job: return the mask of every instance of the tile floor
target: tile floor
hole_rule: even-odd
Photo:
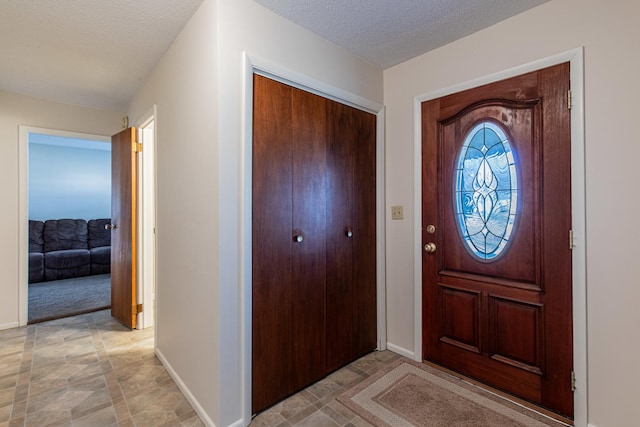
[[[94,313],[0,331],[0,427],[33,426],[203,426],[202,422],[153,353],[153,330],[130,331],[111,318],[108,310]]]
[[[255,417],[249,427],[265,427],[269,426],[288,427],[364,427],[373,426],[336,400],[336,397],[381,369],[401,356],[389,351],[383,351],[369,354],[357,360],[298,393],[268,409]]]
[[[204,425],[153,353],[153,329],[130,331],[111,318],[109,310],[0,331],[0,427],[31,426],[35,427],[54,426],[147,426],[159,427]],[[342,392],[363,380],[400,356],[387,351],[370,354],[337,371],[324,379],[258,415],[251,423],[251,427],[278,426],[311,426],[315,427],[358,426],[371,425],[334,399]]]

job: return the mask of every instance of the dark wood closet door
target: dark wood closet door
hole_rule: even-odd
[[[327,370],[332,371],[359,357],[376,349],[376,245],[375,142],[376,120],[374,115],[333,101],[329,107],[328,173],[327,232]]]
[[[252,223],[253,231],[252,254],[253,259],[252,272],[253,277],[252,296],[252,409],[254,413],[266,408],[291,392],[293,380],[290,370],[292,358],[291,335],[292,331],[292,256],[292,163],[281,159],[291,159],[292,139],[291,119],[292,115],[291,88],[257,75],[254,80],[253,149],[253,204]]]
[[[326,99],[260,76],[255,76],[254,83],[253,204],[253,353],[252,362],[253,376],[252,401],[253,413],[262,410],[309,384],[318,380],[326,374],[325,360],[326,218]]]
[[[290,302],[292,313],[292,354],[293,392],[322,378],[326,374],[325,361],[325,344],[326,234],[326,216],[325,207],[327,198],[326,179],[326,99],[292,87],[292,150],[291,159],[293,170],[293,228],[290,240],[294,241],[292,249],[292,298]],[[303,241],[293,240],[299,236]],[[281,309],[287,308],[281,304]]]
[[[355,116],[357,127],[357,134],[354,160],[353,247],[353,278],[354,298],[353,304],[354,340],[354,359],[377,349],[376,246],[376,116],[356,109],[351,109],[351,114]]]
[[[252,384],[252,411],[256,413],[316,381],[352,360],[376,348],[375,116],[260,76],[254,76],[253,159],[253,199]]]

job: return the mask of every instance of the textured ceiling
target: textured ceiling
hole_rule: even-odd
[[[0,0],[0,90],[68,103],[104,108],[125,109],[141,83],[152,69],[203,0]]]
[[[68,103],[110,109],[126,109],[135,92],[203,0],[0,0],[0,90]],[[438,47],[540,4],[548,0],[253,0],[258,3],[384,69]]]
[[[385,69],[453,41],[546,2],[547,0],[253,0],[257,3],[327,39],[379,67]]]

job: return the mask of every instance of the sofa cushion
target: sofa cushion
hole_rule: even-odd
[[[44,252],[44,244],[43,235],[44,223],[43,221],[29,220],[29,252]]]
[[[68,250],[45,252],[44,257],[44,270],[45,280],[56,280],[68,278],[85,276],[90,274],[90,253],[88,249],[71,249]]]
[[[91,274],[103,274],[110,273],[111,259],[111,246],[104,246],[90,249],[91,267]]]
[[[88,238],[87,222],[83,219],[61,219],[59,220],[47,220],[44,224],[44,252],[48,252],[75,249],[88,249],[87,236]]]
[[[40,282],[44,280],[44,254],[39,252],[29,253],[29,283],[35,283]]]
[[[88,221],[87,225],[88,231],[88,248],[90,249],[99,247],[110,246],[111,244],[111,229],[105,229],[105,226],[111,223],[111,219],[94,219]]]

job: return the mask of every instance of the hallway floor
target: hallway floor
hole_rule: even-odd
[[[125,426],[142,427],[205,426],[154,354],[153,348],[154,334],[153,328],[130,331],[112,318],[107,310],[0,331],[0,427],[37,426]],[[250,427],[365,427],[371,425],[335,399],[340,395],[401,357],[389,351],[372,353],[357,360],[258,415],[251,422]]]
[[[153,328],[130,331],[112,318],[108,310],[107,310],[0,331],[0,427],[29,426],[147,426],[159,427],[204,425],[153,352]],[[335,400],[338,395],[399,357],[393,353],[386,351],[373,353],[360,359],[262,413],[252,421],[251,426],[369,426],[369,424]]]
[[[12,426],[203,426],[202,422],[153,353],[153,329],[130,331],[112,318],[107,310],[0,331],[0,427]]]

